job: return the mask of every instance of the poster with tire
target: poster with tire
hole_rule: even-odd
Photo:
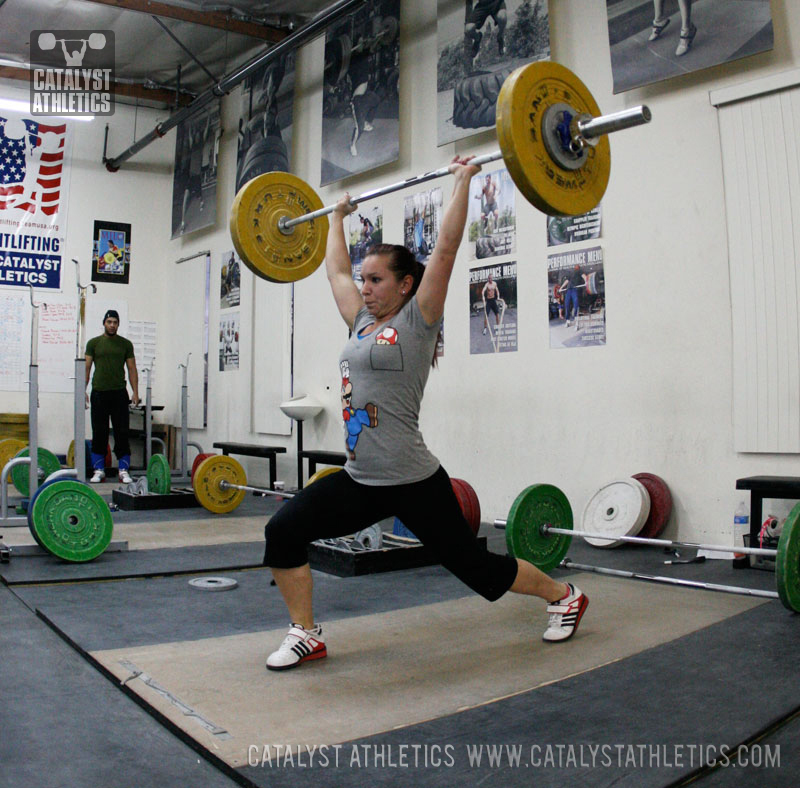
[[[295,72],[295,52],[289,52],[269,62],[248,77],[242,84],[240,117],[238,123],[238,140],[236,182],[237,193],[245,183],[263,173],[274,171],[290,172]]]
[[[516,245],[515,186],[507,169],[491,172],[482,171],[471,178],[467,223],[469,258],[473,260],[506,255],[515,253]]]
[[[325,185],[397,160],[399,155],[399,42],[400,0],[378,0],[363,6],[328,29],[326,35],[323,95],[321,185]]]
[[[177,127],[173,187],[172,214],[172,239],[203,228],[214,225],[216,221],[216,192],[220,129],[220,105],[217,103],[182,121]]]
[[[466,0],[462,3],[451,0],[438,0],[438,50],[437,83],[438,146],[470,136],[495,125],[495,108],[498,94],[506,77],[516,68],[532,61],[550,59],[548,0]]]
[[[606,345],[605,279],[602,248],[598,246],[548,256],[548,274],[549,332],[551,348],[570,348]]]
[[[470,354],[482,354],[518,351],[517,282],[517,265],[516,260],[502,263],[470,269],[469,276]]]

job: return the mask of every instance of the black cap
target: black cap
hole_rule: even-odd
[[[119,313],[113,309],[109,309],[105,314],[103,320],[103,324],[109,318],[115,318],[119,323]]]

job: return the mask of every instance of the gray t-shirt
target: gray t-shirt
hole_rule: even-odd
[[[344,433],[348,460],[345,467],[352,478],[361,483],[378,486],[417,482],[434,474],[441,463],[427,448],[419,430],[418,417],[425,386],[430,370],[439,328],[439,321],[430,326],[425,323],[414,296],[397,315],[368,334],[359,337],[359,332],[375,321],[364,306],[356,315],[353,332],[340,357]]]

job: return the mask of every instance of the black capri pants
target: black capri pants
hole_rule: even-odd
[[[491,602],[499,598],[513,585],[517,572],[517,561],[510,556],[491,553],[481,546],[465,520],[446,471],[441,466],[433,475],[419,482],[388,486],[367,485],[354,481],[346,471],[330,474],[303,489],[277,512],[265,526],[266,543],[264,565],[276,568],[296,568],[308,563],[307,545],[314,540],[339,537],[359,531],[387,517],[396,516],[432,551],[442,565],[473,590]]]

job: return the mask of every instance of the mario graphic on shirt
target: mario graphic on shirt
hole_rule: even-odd
[[[355,460],[355,450],[359,436],[365,426],[372,428],[378,425],[377,406],[372,403],[367,403],[365,408],[357,409],[352,407],[352,384],[349,378],[349,366],[346,361],[342,363],[342,376],[341,396],[343,419],[346,432],[346,442],[349,459]]]

